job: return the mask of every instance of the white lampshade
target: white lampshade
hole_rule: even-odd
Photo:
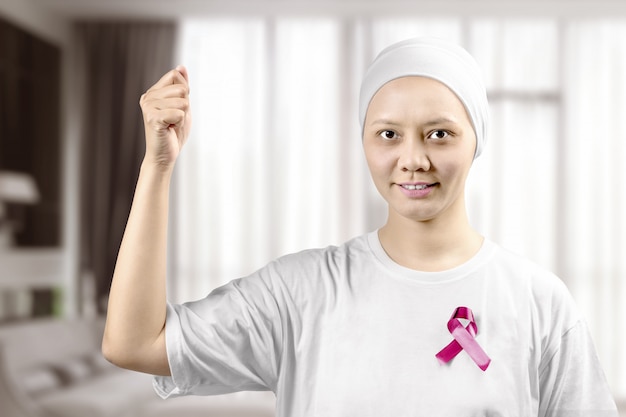
[[[9,171],[0,171],[0,202],[26,204],[33,204],[38,202],[40,198],[39,192],[33,177],[27,174]]]

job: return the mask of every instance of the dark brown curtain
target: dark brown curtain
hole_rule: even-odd
[[[95,298],[100,311],[104,310],[119,247],[131,205],[138,173],[145,149],[143,124],[139,102],[140,95],[173,66],[176,25],[170,22],[110,23],[90,23],[77,24],[78,42],[85,69],[84,89],[82,99],[85,104],[82,149],[81,206],[81,276],[95,280]]]

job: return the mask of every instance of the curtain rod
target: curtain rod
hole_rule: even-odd
[[[386,1],[374,0],[201,0],[179,0],[175,3],[171,0],[110,0],[106,2],[95,0],[31,0],[37,5],[73,19],[132,18],[146,19],[151,18],[178,18],[227,15],[232,16],[311,16],[368,17],[405,16],[412,13],[420,16],[479,17],[501,17],[626,18],[626,2],[615,0],[457,0],[390,0]]]

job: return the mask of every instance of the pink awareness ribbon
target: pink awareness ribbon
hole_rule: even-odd
[[[442,365],[450,361],[464,349],[482,371],[485,371],[490,364],[491,360],[484,351],[475,339],[478,330],[472,310],[467,307],[457,307],[447,324],[448,329],[454,338],[449,344],[435,355]],[[464,328],[459,319],[466,319],[470,321]]]

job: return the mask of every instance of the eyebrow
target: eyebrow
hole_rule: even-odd
[[[437,117],[426,122],[422,124],[427,127],[445,124],[459,124],[454,118],[448,117]],[[390,125],[397,126],[401,124],[390,119],[382,118],[383,119],[378,119],[372,122],[371,125]]]

